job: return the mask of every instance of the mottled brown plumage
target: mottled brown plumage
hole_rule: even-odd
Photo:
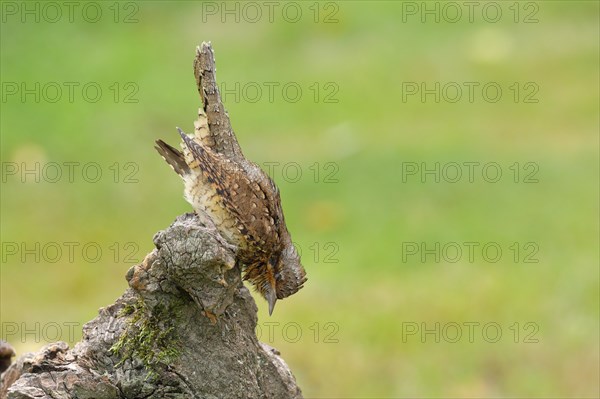
[[[292,295],[300,289],[306,280],[305,273],[285,223],[278,189],[270,177],[258,166],[244,157],[232,129],[217,88],[214,72],[214,58],[210,44],[204,43],[198,48],[194,64],[194,71],[203,106],[195,123],[194,134],[188,135],[178,128],[182,141],[182,152],[158,139],[156,148],[161,155],[183,179],[185,184],[185,197],[204,223],[215,227],[223,238],[238,248],[237,259],[243,266],[244,276],[269,303],[269,312],[272,313],[276,300]]]

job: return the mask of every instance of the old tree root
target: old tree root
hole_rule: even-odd
[[[181,215],[168,229],[155,234],[154,241],[156,247],[142,262],[128,270],[127,277],[130,288],[110,306],[101,309],[98,317],[83,326],[83,339],[71,350],[64,341],[47,345],[39,353],[22,355],[2,376],[1,397],[10,399],[35,398],[92,398],[96,399],[141,398],[301,398],[302,394],[291,372],[276,350],[258,341],[256,336],[257,308],[248,290],[243,286],[239,269],[235,265],[234,254],[212,230],[202,226],[194,214]]]

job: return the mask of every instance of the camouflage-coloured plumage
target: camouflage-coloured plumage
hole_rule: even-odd
[[[244,266],[244,278],[250,281],[269,303],[269,312],[272,313],[276,300],[292,295],[300,289],[306,280],[305,272],[293,244],[285,223],[278,189],[270,177],[255,164],[244,157],[232,129],[226,112],[221,102],[214,75],[214,58],[210,44],[204,43],[198,48],[194,64],[194,70],[203,105],[195,124],[194,135],[187,135],[178,128],[182,141],[182,152],[157,139],[157,150],[183,179],[185,184],[185,197],[204,222],[213,225],[227,241],[238,247],[238,261]]]

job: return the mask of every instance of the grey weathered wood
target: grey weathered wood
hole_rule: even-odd
[[[2,376],[1,397],[10,399],[43,398],[115,399],[120,398],[303,398],[291,372],[277,351],[258,341],[255,333],[257,309],[253,299],[242,283],[239,270],[235,263],[233,250],[224,244],[215,231],[201,225],[195,214],[181,215],[168,229],[155,234],[154,241],[156,248],[140,263],[126,273],[130,288],[110,306],[101,309],[98,316],[83,327],[83,339],[70,350],[64,341],[48,345],[38,353],[21,356]]]

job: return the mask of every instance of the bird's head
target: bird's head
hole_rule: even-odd
[[[263,294],[269,305],[269,314],[272,314],[277,299],[283,299],[295,293],[301,288],[306,280],[306,273],[301,263],[299,254],[290,239],[284,240],[282,249],[271,256],[268,263],[269,274],[273,276],[266,285]]]

